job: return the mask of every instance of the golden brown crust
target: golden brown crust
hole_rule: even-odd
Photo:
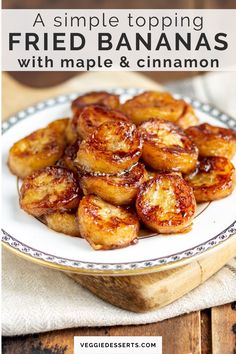
[[[166,92],[161,92],[147,91],[132,98],[124,103],[121,108],[132,120],[136,124],[140,124],[145,121],[156,117],[160,119],[176,120],[183,112],[183,103],[178,100],[173,108],[173,99],[171,95]]]
[[[152,119],[140,125],[138,129],[143,139],[143,145],[142,158],[149,166],[156,170],[163,170],[187,173],[191,171],[196,167],[198,155],[198,150],[192,141],[184,133],[178,126],[171,122],[163,120],[158,120]]]
[[[59,133],[64,134],[65,137],[65,133],[69,120],[71,119],[67,118],[61,118],[63,119],[59,119],[52,121],[49,125],[48,123],[48,128],[56,129]]]
[[[21,178],[24,178],[29,175],[33,172],[44,167],[54,165],[56,161],[60,159],[64,151],[65,145],[65,141],[63,136],[57,129],[46,127],[47,128],[40,129],[34,132],[22,139],[15,143],[11,148],[9,152],[8,165],[12,173]]]
[[[117,121],[111,124],[111,122],[105,123],[99,126],[92,135],[91,135],[81,143],[75,161],[76,166],[83,171],[91,173],[97,173],[116,174],[127,170],[138,161],[141,155],[142,143],[140,136],[136,128],[132,123]]]
[[[23,210],[32,215],[37,217],[57,211],[61,212],[78,207],[81,194],[76,175],[72,172],[60,167],[52,166],[36,171],[32,174],[26,177],[24,180],[20,190],[20,205]]]
[[[162,171],[158,170],[160,171],[151,170],[147,170],[148,178],[148,180],[154,178],[160,174],[172,174],[180,176],[178,177],[183,177],[181,172],[166,171]]]
[[[74,161],[77,155],[81,141],[79,138],[76,142],[66,147],[64,155],[62,159],[63,161],[63,166],[75,172],[78,172],[74,163]]]
[[[201,158],[195,171],[191,174],[185,177],[186,180],[193,188],[195,196],[197,202],[204,202],[211,201],[223,198],[231,194],[235,186],[236,180],[235,169],[232,163],[225,157],[214,156],[212,157],[207,157]]]
[[[97,92],[99,91],[93,91],[95,92],[90,92],[86,94],[79,96],[73,101],[71,106],[73,113],[79,113],[86,106],[97,104],[96,105],[104,106],[111,109],[118,109],[120,105],[119,96],[103,91]]]
[[[99,105],[91,104],[80,109],[75,112],[72,118],[71,118],[67,127],[66,134],[67,142],[72,143],[80,137],[84,139],[90,135],[97,127],[105,122],[113,121],[115,120],[128,121],[128,118],[121,112],[117,110],[111,109],[103,105]]]
[[[128,118],[122,113],[118,111],[110,109],[106,107],[94,105],[89,106],[84,108],[79,115],[75,114],[72,119],[72,126],[78,135],[82,137],[82,139],[86,139],[97,127],[106,122],[113,122],[118,120],[121,121],[128,121]]]
[[[192,188],[186,183],[184,179],[177,175],[173,174],[160,174],[141,185],[136,202],[136,208],[139,216],[146,226],[160,233],[176,233],[183,232],[191,226],[196,209],[196,204]]]
[[[71,142],[72,138],[70,135],[70,125],[71,119],[69,118],[65,118],[63,119],[59,119],[54,121],[47,126],[50,127],[54,129],[57,129],[59,133],[63,135],[63,137],[65,140],[66,144]]]
[[[79,228],[77,220],[77,217],[75,213],[64,212],[60,213],[56,212],[51,214],[46,215],[45,214],[43,218],[47,226],[51,229],[57,232],[76,237],[81,237],[80,235]]]
[[[230,129],[221,127],[213,126],[207,123],[196,126],[190,127],[185,131],[188,136],[192,139],[197,146],[199,150],[199,154],[202,156],[223,156],[230,159],[232,158],[236,151],[236,132]]]
[[[132,212],[124,208],[112,205],[93,195],[87,195],[82,198],[78,210],[78,218],[80,233],[90,244],[95,250],[106,250],[126,247],[136,242],[139,230],[139,222],[137,216]]]
[[[191,126],[193,126],[199,124],[199,120],[194,111],[191,105],[183,101],[184,103],[184,108],[183,112],[174,123],[178,125],[180,128],[184,130]]]
[[[79,137],[76,130],[75,130],[73,125],[72,122],[72,118],[71,118],[68,123],[65,134],[66,134],[66,139],[68,143],[68,144],[72,144],[77,140],[78,140]]]
[[[121,110],[125,112],[131,119],[134,123],[138,125],[150,119],[162,119],[174,122],[184,129],[191,125],[197,124],[198,120],[191,106],[183,100],[179,100],[175,99],[172,95],[166,92],[161,92],[147,91],[143,93],[138,95],[127,101],[121,106]]]
[[[90,194],[94,194],[101,197],[101,198],[110,203],[116,205],[128,205],[132,203],[135,199],[138,191],[139,186],[149,178],[146,171],[144,165],[139,163],[131,168],[131,170],[124,174],[120,176],[94,176],[89,174],[85,174],[80,180],[80,185],[85,195]]]

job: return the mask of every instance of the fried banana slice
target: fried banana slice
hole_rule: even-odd
[[[199,150],[199,154],[202,156],[223,156],[230,159],[232,158],[236,151],[236,131],[231,129],[214,126],[206,123],[200,125],[188,128],[185,132],[194,142],[197,146]]]
[[[156,170],[163,170],[187,173],[191,171],[196,167],[198,155],[198,151],[195,145],[178,126],[171,122],[160,120],[151,119],[151,120],[141,124],[138,129],[143,139],[143,145],[142,158],[149,166]]]
[[[65,134],[66,135],[66,139],[69,144],[73,144],[76,140],[78,140],[79,137],[77,131],[76,132],[76,127],[74,127],[74,125],[72,121],[73,118],[71,118],[68,123]]]
[[[122,113],[118,111],[112,110],[102,106],[90,105],[92,106],[85,107],[79,115],[75,115],[72,119],[72,125],[74,129],[75,129],[77,133],[82,139],[86,139],[97,127],[106,122],[113,122],[118,120],[121,121],[128,121],[128,118]]]
[[[80,137],[84,139],[90,135],[97,127],[106,122],[111,122],[117,120],[124,121],[128,121],[128,118],[122,113],[116,110],[113,110],[104,106],[96,105],[90,105],[83,108],[76,113],[74,115],[70,121],[67,128],[66,133],[67,140],[71,143]]]
[[[77,217],[75,213],[64,212],[60,213],[61,212],[54,212],[56,213],[49,214],[44,216],[43,218],[47,226],[51,229],[57,232],[76,237],[80,237],[79,226],[78,227]]]
[[[121,110],[126,113],[131,120],[137,125],[138,125],[152,118],[157,119],[162,119],[174,122],[179,125],[183,128],[185,128],[191,125],[197,124],[198,120],[191,106],[184,101],[175,99],[172,95],[166,92],[160,92],[148,91],[143,93],[142,93],[127,101],[121,106]]]
[[[191,105],[182,100],[184,104],[184,107],[183,112],[180,116],[174,123],[184,130],[191,126],[193,126],[199,124],[199,120],[194,111]]]
[[[142,183],[148,179],[148,175],[143,164],[138,163],[133,167],[126,173],[120,176],[96,176],[87,174],[83,176],[80,180],[80,185],[85,195],[90,194],[95,194],[103,199],[108,202],[115,205],[128,205],[132,203],[135,199],[139,188]]]
[[[145,225],[151,229],[160,233],[164,233],[164,234],[185,232],[190,229],[196,209],[196,203],[192,187],[182,178],[175,174],[160,174],[141,185],[136,202],[136,208],[139,216]]]
[[[139,230],[139,222],[137,216],[132,212],[124,208],[112,205],[93,195],[87,195],[82,198],[78,210],[78,218],[80,233],[90,244],[95,250],[106,250],[126,247],[137,242],[137,238]]]
[[[20,191],[20,207],[29,214],[37,217],[57,211],[61,212],[78,207],[81,195],[76,175],[72,172],[60,167],[52,166],[36,171],[24,179]]]
[[[34,132],[22,139],[15,143],[11,148],[9,152],[8,163],[9,168],[13,174],[23,179],[24,178],[29,175],[33,172],[42,168],[53,165],[60,159],[63,154],[65,146],[65,141],[63,135],[56,129],[51,127],[45,127],[47,128],[40,129]]]
[[[61,118],[63,119],[59,119],[55,120],[48,125],[48,128],[52,128],[57,130],[60,134],[64,134],[65,137],[65,133],[69,120],[71,119],[69,118]]]
[[[206,202],[215,200],[223,198],[231,194],[235,186],[236,182],[236,178],[235,169],[232,163],[225,157],[214,156],[212,157],[207,157],[201,158],[196,169],[191,175],[185,176],[185,180],[193,187],[194,194],[197,202]]]
[[[74,163],[74,161],[77,155],[81,141],[79,138],[76,142],[66,147],[64,155],[62,159],[63,163],[63,166],[75,172],[78,172]]]
[[[86,106],[97,104],[96,105],[104,106],[111,109],[118,109],[120,105],[119,96],[103,91],[98,92],[96,91],[94,92],[90,92],[84,95],[82,95],[78,97],[73,101],[71,106],[73,113],[77,113],[76,114],[80,113],[82,109]]]
[[[134,124],[127,122],[116,121],[112,123],[110,122],[104,123],[97,128],[94,133],[81,142],[75,161],[76,166],[85,172],[94,173],[117,174],[126,170],[127,170],[138,161],[141,155],[142,143],[140,136]]]
[[[170,171],[172,172],[166,171],[161,171],[147,170],[148,178],[149,179],[155,178],[157,175],[162,174],[171,174],[178,175],[178,176],[182,177],[182,173],[180,172],[176,172]]]

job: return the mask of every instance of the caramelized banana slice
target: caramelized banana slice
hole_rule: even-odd
[[[137,238],[139,230],[139,222],[137,216],[133,213],[125,208],[114,206],[93,195],[87,195],[82,198],[78,210],[78,215],[79,227],[81,234],[90,244],[95,250],[106,250],[126,247],[137,242]]]
[[[60,213],[58,212],[54,212],[56,213],[49,214],[44,216],[44,220],[49,228],[57,232],[66,234],[71,236],[80,237],[80,234],[76,214],[68,213],[70,212],[64,212]]]
[[[59,119],[54,121],[47,126],[49,127],[58,130],[60,134],[62,134],[64,139],[66,143],[70,143],[71,140],[77,140],[73,138],[70,139],[70,125],[71,119],[69,118],[65,118],[63,119]],[[68,136],[69,134],[69,138]]]
[[[183,112],[180,116],[176,121],[174,121],[178,126],[184,130],[191,126],[193,126],[199,124],[199,120],[196,115],[191,105],[182,100],[184,104],[184,108]]]
[[[221,127],[213,126],[207,123],[196,126],[190,127],[185,131],[188,136],[192,139],[197,146],[199,150],[199,154],[202,156],[223,156],[230,159],[232,158],[236,151],[236,132],[230,129]]]
[[[148,179],[151,179],[156,177],[157,175],[162,174],[169,174],[173,175],[171,174],[178,175],[180,177],[182,177],[182,173],[180,172],[176,172],[170,171],[172,172],[166,171],[159,171],[149,170],[147,171],[148,177]]]
[[[116,205],[127,205],[132,203],[136,197],[139,187],[142,183],[148,179],[148,175],[143,164],[137,163],[131,170],[124,174],[120,176],[95,176],[87,174],[82,177],[80,181],[80,185],[85,195],[90,194],[95,194],[100,197],[106,201]]]
[[[132,119],[135,124],[139,124],[143,122],[152,118],[156,117],[164,119],[175,120],[182,114],[183,110],[183,103],[178,100],[173,108],[174,99],[169,93],[165,92],[161,92],[147,91],[136,96],[125,102],[122,106],[122,110]]]
[[[121,108],[132,120],[137,125],[142,123],[152,118],[168,120],[180,125],[183,129],[191,125],[197,124],[198,120],[191,106],[182,100],[176,100],[173,96],[166,92],[161,92],[147,91],[127,101],[123,104]]]
[[[236,180],[235,169],[233,165],[227,158],[223,157],[205,157],[200,160],[198,165],[195,171],[191,174],[185,177],[186,180],[193,188],[195,196],[197,202],[204,202],[211,201],[223,198],[231,194],[235,186]]]
[[[175,171],[187,173],[191,171],[196,167],[198,155],[198,150],[194,144],[184,133],[180,128],[173,123],[163,120],[158,120],[152,119],[140,125],[138,129],[143,139],[143,148],[142,157],[145,162],[154,169],[159,170]]]
[[[119,96],[103,91],[98,92],[94,91],[96,92],[90,92],[84,95],[78,97],[72,102],[72,106],[71,107],[73,112],[75,113],[79,113],[86,106],[88,106],[94,104],[107,107],[111,109],[118,109],[120,104],[119,97]]]
[[[185,232],[191,225],[196,209],[196,203],[192,189],[184,179],[174,174],[160,174],[146,182],[142,185],[138,194],[136,202],[136,208],[139,216],[144,223],[150,228],[160,233],[174,233]]]
[[[56,166],[52,166],[37,171],[25,178],[20,190],[20,207],[29,214],[37,217],[57,211],[61,212],[78,207],[80,199],[80,191],[76,176],[73,172]]]
[[[33,172],[44,167],[54,165],[56,161],[60,159],[63,154],[65,145],[64,137],[57,129],[46,127],[47,128],[40,129],[34,132],[22,139],[15,143],[11,148],[9,153],[8,162],[8,166],[12,173],[21,178],[24,178],[29,175]]]
[[[116,174],[127,170],[138,161],[141,154],[142,144],[140,137],[135,125],[128,122],[117,121],[113,123],[110,122],[104,123],[97,128],[94,133],[81,143],[75,161],[76,166],[82,170],[90,173],[98,172],[96,173]]]
[[[71,119],[67,118],[61,118],[63,119],[59,119],[55,120],[48,125],[48,128],[52,128],[57,130],[60,134],[64,134],[65,137],[65,133],[69,120]]]
[[[83,140],[90,135],[97,127],[106,122],[111,122],[117,120],[124,121],[128,121],[128,118],[122,113],[116,110],[112,110],[104,106],[94,105],[90,105],[83,108],[76,113],[74,115],[70,121],[68,125],[66,133],[67,139],[70,143],[74,142],[80,136]]]
[[[76,140],[78,140],[79,137],[77,131],[76,132],[76,127],[74,127],[72,120],[73,119],[72,117],[69,121],[69,122],[66,129],[66,139],[69,144],[73,144]]]
[[[118,111],[112,110],[102,106],[90,105],[92,106],[85,107],[79,115],[75,115],[72,119],[72,125],[76,131],[78,135],[84,139],[88,137],[97,127],[106,122],[113,122],[118,120],[121,121],[128,121],[128,118],[122,113]]]
[[[79,149],[80,143],[81,145],[81,141],[79,138],[76,142],[66,147],[65,152],[63,158],[63,165],[70,170],[75,171],[73,172],[78,172],[78,171],[75,166],[74,161],[77,155],[77,153]]]

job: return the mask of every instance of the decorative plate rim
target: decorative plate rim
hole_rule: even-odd
[[[165,269],[173,268],[181,264],[185,264],[196,258],[201,256],[227,240],[236,233],[236,219],[231,225],[206,242],[180,252],[165,257],[161,257],[145,261],[128,262],[118,263],[108,263],[86,262],[55,256],[41,251],[31,247],[19,241],[5,230],[2,229],[2,240],[3,246],[22,257],[45,266],[65,271],[69,271],[79,273],[107,275],[118,275],[127,274],[150,273],[156,271],[162,271]],[[51,107],[71,102],[77,96],[86,92],[73,93],[54,97],[37,103],[11,116],[2,123],[2,135],[23,119],[27,119],[32,115]],[[225,124],[230,128],[236,129],[236,120],[220,110],[210,105],[184,95],[174,94],[174,97],[183,99],[194,107],[202,112],[210,115],[214,118]],[[115,89],[106,89],[106,91],[117,94],[131,95],[132,96],[144,91],[143,89],[131,88],[117,88]]]

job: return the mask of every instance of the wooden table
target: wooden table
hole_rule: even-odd
[[[41,334],[13,337],[3,337],[3,354],[73,354],[73,336],[99,336],[104,335],[111,336],[151,336],[149,335],[163,336],[163,354],[193,354],[197,353],[210,354],[236,354],[236,303],[192,313],[153,324],[136,326],[124,326],[96,328],[76,328],[50,332]],[[8,79],[8,89],[3,91],[4,111],[6,117],[13,111],[12,102],[14,102],[14,112],[22,108],[22,97],[26,97],[31,99],[33,103],[47,97],[54,96],[59,93],[68,92],[72,92],[78,89],[78,85],[76,79],[72,79],[66,86],[52,88],[45,90],[30,90],[30,97],[27,93],[27,88],[20,86],[16,82],[12,81]],[[140,77],[138,81],[140,87],[147,84],[149,88],[156,87],[156,84]],[[82,83],[93,86],[93,76],[87,75]],[[103,85],[109,85],[109,75],[103,75]],[[120,73],[118,86],[124,86],[123,78],[123,73]],[[6,76],[3,77],[3,87],[6,87]],[[138,86],[135,82],[133,86]],[[136,80],[134,75],[133,80]]]
[[[236,302],[234,303],[213,308],[208,310],[200,311],[184,315],[157,323],[148,325],[93,328],[77,328],[48,332],[42,334],[14,337],[3,337],[3,341],[2,354],[73,354],[73,336],[163,336],[163,354],[225,354],[236,354]]]

